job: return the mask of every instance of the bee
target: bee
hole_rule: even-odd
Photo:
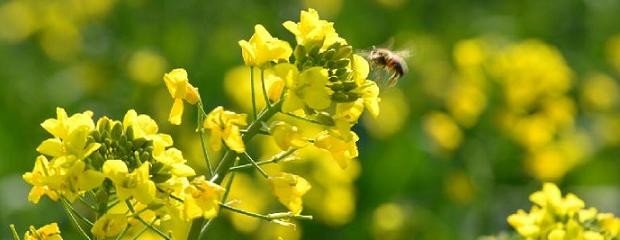
[[[405,75],[408,71],[407,64],[405,58],[409,55],[407,51],[394,52],[386,48],[374,48],[369,52],[367,57],[371,63],[385,70],[389,75],[387,79],[387,86],[392,87],[396,85],[399,79]]]

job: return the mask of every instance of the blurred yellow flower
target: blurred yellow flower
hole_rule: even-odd
[[[262,25],[258,24],[255,27],[255,32],[249,40],[250,41],[240,40],[238,43],[242,49],[242,55],[246,65],[251,66],[257,66],[261,67],[266,63],[282,60],[288,61],[288,60],[292,53],[292,50],[288,42],[280,40],[271,36],[271,35]]]
[[[195,104],[200,101],[200,97],[197,88],[193,87],[189,82],[186,70],[179,68],[178,69],[174,69],[170,72],[164,75],[164,82],[165,82],[170,94],[174,100],[174,101],[169,117],[169,122],[176,125],[180,125],[183,112],[183,100],[184,100],[191,104]]]
[[[200,176],[192,180],[191,185],[186,190],[186,196],[183,203],[184,207],[183,211],[186,219],[191,219],[199,217],[210,218],[217,216],[219,209],[220,200],[225,192],[225,189],[218,185],[209,181],[205,180],[204,176]]]
[[[225,111],[222,106],[217,107],[209,113],[204,121],[203,125],[206,130],[209,137],[209,146],[216,151],[219,151],[222,147],[222,140],[226,145],[227,147],[239,153],[245,152],[245,146],[241,137],[240,128],[247,125],[247,115],[243,114],[239,114],[229,111]]]
[[[36,229],[32,226],[30,226],[29,230],[25,233],[24,238],[24,240],[61,240],[63,239],[60,234],[61,233],[57,223],[52,223],[44,226],[40,228]]]
[[[306,11],[301,11],[300,18],[300,22],[296,23],[289,21],[282,24],[288,30],[295,35],[297,43],[304,46],[309,49],[310,49],[314,46],[324,49],[335,43],[340,43],[345,45],[346,41],[338,36],[333,26],[333,23],[320,19],[317,11],[311,8]]]
[[[268,181],[271,187],[272,191],[279,201],[284,205],[292,212],[297,214],[301,213],[303,207],[302,202],[302,196],[308,192],[311,187],[309,183],[303,178],[299,176],[292,174],[282,172],[274,176],[269,177]]]
[[[150,180],[149,173],[149,162],[144,163],[130,173],[126,164],[121,160],[107,160],[103,165],[102,170],[103,174],[115,184],[116,193],[121,201],[123,201],[131,197],[133,197],[140,202],[144,204],[149,204],[155,197],[156,191],[156,187],[154,182]]]
[[[610,66],[615,70],[620,73],[620,34],[616,34],[607,40],[606,45],[606,49],[607,61]]]
[[[356,158],[359,154],[356,143],[359,139],[356,133],[351,131],[345,135],[339,133],[335,131],[322,131],[317,137],[314,143],[315,147],[328,151],[332,157],[342,169],[347,168],[350,160]]]
[[[363,125],[371,135],[377,138],[384,139],[399,132],[406,125],[410,110],[406,97],[400,89],[396,88],[391,88],[381,92],[381,100],[379,103],[379,107],[381,110],[381,114],[376,117],[365,116],[363,119]]]
[[[463,134],[458,126],[453,120],[450,116],[444,113],[437,112],[433,112],[428,114],[424,118],[424,130],[435,143],[440,147],[445,150],[452,151],[459,147],[463,138]]]
[[[307,143],[300,131],[297,127],[283,121],[274,121],[271,125],[270,130],[273,137],[277,145],[283,150],[287,150],[292,147],[296,147],[297,148],[305,146]]]
[[[106,213],[94,223],[90,231],[98,238],[103,239],[116,236],[117,235],[126,228],[128,223],[127,219],[128,217],[124,214],[114,214]]]
[[[140,83],[149,84],[153,85],[159,83],[159,78],[164,74],[167,67],[167,63],[165,59],[160,55],[152,51],[148,50],[138,50],[132,54],[127,64],[127,70],[130,78]]]
[[[10,42],[18,42],[23,40],[28,37],[36,31],[38,27],[38,23],[36,14],[35,7],[27,1],[5,1],[0,7],[0,26],[4,26],[0,30],[0,39]]]
[[[581,97],[583,102],[587,108],[596,111],[600,111],[604,112],[608,111],[612,111],[616,109],[620,101],[618,95],[620,95],[620,87],[616,80],[605,74],[601,73],[594,73],[585,79],[581,88]]]

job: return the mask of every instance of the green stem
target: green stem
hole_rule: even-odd
[[[264,220],[269,221],[284,219],[294,219],[311,220],[313,217],[309,215],[303,215],[295,214],[291,212],[281,213],[276,213],[265,215],[246,211],[241,209],[235,208],[225,204],[219,204],[222,209],[224,209],[241,214],[257,218]]]
[[[69,217],[73,226],[77,229],[80,234],[84,239],[91,240],[91,239],[88,235],[80,225],[75,217],[72,213],[67,206],[67,204],[63,198],[61,201],[61,205],[62,205],[65,211]]]
[[[272,108],[269,108],[262,112],[256,120],[252,122],[248,128],[247,127],[246,132],[242,137],[242,142],[247,143],[260,131],[262,124],[262,122],[267,120],[280,111],[282,105],[282,101],[279,101],[274,104]],[[233,166],[233,161],[238,155],[229,149],[224,155],[217,168],[216,169],[216,174],[220,177],[215,181],[216,185],[221,183],[229,168]]]
[[[21,240],[15,228],[14,224],[10,224],[10,226],[9,227],[13,236],[13,240]]]
[[[262,165],[281,162],[280,161],[283,159],[289,156],[299,149],[300,148],[290,148],[290,149],[274,156],[271,159],[262,161],[255,162],[256,165]],[[230,171],[234,171],[249,168],[254,166],[251,162],[250,164],[246,164],[232,167],[228,170]]]
[[[264,77],[264,69],[261,69],[261,80],[262,90],[264,98],[265,103],[268,109],[269,108],[271,107],[271,105],[266,89]]]
[[[254,81],[254,67],[250,67],[250,71],[251,89],[252,107],[253,119],[256,120],[257,118],[257,111],[255,94]]]
[[[204,112],[202,102],[200,100],[197,106],[199,109],[197,115],[198,113],[197,131],[198,131],[202,149],[203,154],[210,176],[213,176],[214,172],[208,155],[208,151],[206,145],[205,147],[204,133],[204,129],[202,125],[202,121],[203,122],[206,115]]]
[[[269,120],[273,116],[281,110],[282,102],[281,100],[273,104],[271,108],[266,108],[248,127],[245,132],[242,136],[242,142],[247,143],[257,134],[258,134],[262,126],[262,122]],[[212,182],[217,184],[221,184],[225,176],[228,172],[230,168],[234,165],[234,161],[238,155],[233,150],[227,150],[224,154],[221,160],[215,170],[215,174],[219,177]],[[199,235],[204,223],[204,218],[198,218],[193,221],[190,231],[188,236],[191,238]]]
[[[256,168],[265,178],[269,178],[269,176],[265,171],[265,170],[260,167],[247,152],[244,152],[243,154],[246,159],[250,162],[250,164]]]
[[[287,112],[283,114],[285,114],[294,118],[298,119],[311,123],[323,126],[330,126],[325,124],[319,121],[303,117],[290,113]]]
[[[221,201],[219,202],[225,202],[229,195],[231,187],[235,177],[235,172],[231,172],[230,178],[226,184],[225,191]],[[203,239],[204,234],[205,235],[208,228],[211,225],[215,218],[211,218],[203,225],[198,236],[198,239]],[[238,163],[238,158],[237,158],[234,163],[235,167]]]
[[[152,230],[162,237],[167,240],[170,240],[171,238],[160,230],[154,227],[143,219],[138,215],[135,215],[136,214],[135,210],[128,198],[125,202],[128,207],[128,208],[133,215],[135,216],[132,217],[136,219],[139,221],[150,229]]]
[[[81,220],[85,223],[89,225],[90,228],[91,226],[92,228],[93,224],[92,222],[81,215],[77,211],[63,196],[62,200],[65,205],[66,203],[66,207]]]

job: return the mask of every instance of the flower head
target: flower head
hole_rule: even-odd
[[[295,35],[298,44],[308,47],[319,44],[318,46],[324,49],[335,43],[347,44],[344,39],[340,38],[333,26],[335,23],[320,19],[317,11],[311,8],[306,11],[301,11],[300,18],[300,22],[296,23],[289,21],[282,24],[288,30]]]
[[[92,233],[99,238],[104,239],[108,237],[113,237],[119,234],[127,226],[128,222],[127,216],[124,214],[115,214],[107,213],[97,220],[93,225],[91,229]]]
[[[204,121],[203,126],[208,132],[210,145],[214,150],[219,151],[222,146],[222,141],[231,149],[239,153],[245,152],[245,146],[241,137],[240,128],[247,125],[247,116],[244,114],[237,114],[230,111],[225,111],[221,106],[216,108],[209,113]]]
[[[218,215],[220,201],[225,191],[225,189],[215,183],[205,180],[203,175],[192,180],[191,185],[187,188],[184,203],[184,215],[188,220],[202,216],[205,218],[212,218]]]
[[[271,36],[271,34],[261,25],[259,24],[255,26],[255,32],[249,40],[250,41],[242,40],[238,42],[242,50],[242,54],[246,65],[253,66],[261,66],[267,63],[280,60],[288,61],[288,60],[292,53],[292,50],[288,42],[280,40]]]
[[[287,150],[292,147],[302,147],[307,144],[307,141],[305,140],[297,127],[282,121],[274,121],[271,125],[270,129],[276,143],[282,150]]]
[[[187,73],[185,69],[180,68],[174,69],[170,72],[165,74],[163,79],[167,87],[170,94],[174,101],[169,117],[169,121],[173,124],[177,125],[181,124],[181,119],[183,112],[184,107],[183,104],[183,100],[184,100],[191,104],[195,104],[200,101],[200,97],[197,88],[193,87],[189,82]]]
[[[61,240],[63,239],[60,234],[61,233],[57,223],[52,223],[44,226],[38,229],[36,229],[32,226],[30,226],[30,229],[26,232],[24,236],[24,240]]]
[[[347,134],[343,134],[337,131],[323,131],[316,139],[314,145],[315,146],[321,149],[328,151],[341,168],[346,168],[350,160],[357,157],[359,155],[356,143],[360,138],[355,133],[351,131]]]
[[[130,173],[128,168],[124,161],[120,160],[107,160],[104,164],[102,170],[105,176],[113,182],[116,188],[117,194],[120,200],[125,200],[131,197],[133,197],[140,202],[146,204],[150,203],[155,197],[156,189],[155,183],[149,178],[149,163],[144,163],[139,167],[135,169]]]
[[[328,75],[327,70],[321,67],[314,67],[306,69],[300,73],[294,64],[279,64],[274,67],[274,71],[276,75],[285,80],[288,89],[283,103],[282,110],[286,112],[292,112],[307,106],[313,109],[321,110],[329,107],[332,102],[330,97],[333,91],[327,87],[328,79]]]
[[[302,210],[302,197],[306,192],[310,190],[311,186],[305,179],[299,176],[292,174],[282,172],[275,176],[269,177],[268,181],[274,194],[282,204],[284,204],[288,209],[294,213],[299,214]]]

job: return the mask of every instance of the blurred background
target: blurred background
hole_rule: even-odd
[[[193,131],[194,108],[185,114],[183,127],[172,127],[166,120],[172,102],[160,78],[172,68],[187,68],[191,83],[198,87],[208,109],[221,105],[246,113],[251,105],[247,90],[249,73],[243,64],[237,40],[250,38],[254,24],[262,24],[275,36],[293,43],[295,38],[280,25],[287,20],[298,21],[300,10],[310,7],[317,9],[323,18],[334,22],[338,33],[360,51],[394,40],[394,50],[409,50],[413,54],[408,60],[410,71],[396,87],[382,91],[381,115],[376,120],[366,115],[355,129],[360,136],[360,158],[346,170],[340,170],[335,163],[310,154],[293,168],[314,185],[305,198],[305,213],[315,215],[315,221],[302,222],[296,230],[224,213],[209,232],[213,239],[340,239],[471,239],[510,230],[505,217],[520,208],[529,208],[528,195],[539,188],[544,180],[558,183],[563,190],[573,192],[600,210],[620,214],[620,0],[521,0],[517,1],[409,0],[308,0],[297,1],[99,0],[0,0],[0,221],[0,239],[10,239],[8,224],[15,224],[21,233],[30,225],[40,226],[58,220],[66,240],[77,238],[60,206],[46,198],[36,206],[27,201],[28,186],[20,176],[33,168],[37,145],[49,136],[38,124],[54,115],[56,106],[65,107],[70,114],[92,109],[97,117],[105,115],[119,120],[129,108],[150,115],[160,123],[160,131],[170,133],[193,165],[202,170],[199,142]],[[243,199],[242,208],[265,213],[282,210],[254,172],[246,172],[236,179],[232,196]],[[265,157],[274,148],[269,139],[258,139],[250,150]]]

